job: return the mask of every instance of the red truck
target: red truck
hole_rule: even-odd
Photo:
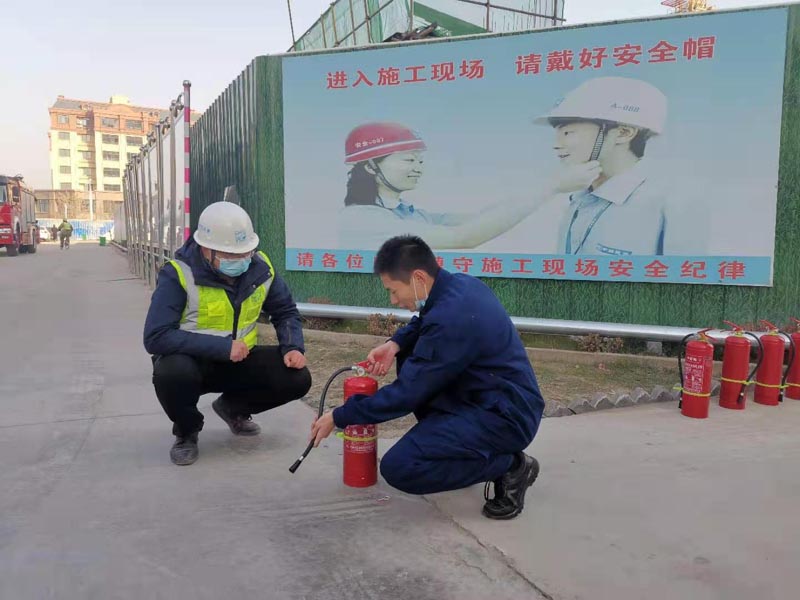
[[[5,246],[8,256],[15,256],[19,253],[35,253],[39,239],[39,234],[35,211],[36,200],[32,190],[27,187],[20,175],[12,177],[0,175],[0,248]]]

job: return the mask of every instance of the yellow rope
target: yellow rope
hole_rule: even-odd
[[[788,386],[785,385],[777,384],[770,384],[762,383],[758,381],[755,381],[755,384],[758,386],[775,389],[784,389]]]
[[[724,377],[721,377],[721,381],[725,382],[741,384],[742,385],[750,385],[755,382],[752,380],[740,380],[732,379]]]
[[[344,433],[340,432],[335,435],[340,438],[346,441],[357,442],[368,442],[377,440],[378,438],[377,436],[367,437],[361,438],[363,437],[356,437],[346,436]]]
[[[702,398],[706,398],[711,396],[711,393],[703,393],[701,394],[685,390],[683,387],[677,385],[672,389],[681,391],[684,394],[688,395]]]

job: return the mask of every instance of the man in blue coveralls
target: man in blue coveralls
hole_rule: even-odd
[[[417,236],[397,236],[384,243],[375,257],[374,270],[389,293],[392,304],[420,313],[389,340],[369,353],[369,372],[384,376],[397,356],[398,379],[372,396],[355,395],[313,423],[311,436],[317,445],[337,427],[384,422],[413,412],[419,422],[387,452],[380,463],[382,477],[392,486],[410,494],[428,494],[463,488],[481,482],[494,482],[495,496],[489,499],[488,484],[483,514],[492,519],[512,519],[523,511],[525,494],[539,473],[538,461],[523,452],[536,435],[544,405],[537,381],[518,334],[503,306],[487,286],[473,276],[441,270],[429,246]]]

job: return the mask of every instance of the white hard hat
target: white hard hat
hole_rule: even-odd
[[[259,243],[259,239],[253,228],[252,222],[246,211],[237,205],[230,202],[222,202],[211,203],[204,209],[199,218],[197,229],[194,234],[194,240],[201,246],[214,250],[238,254],[246,253],[255,249]]]
[[[551,119],[580,119],[609,121],[633,126],[648,130],[656,134],[663,133],[667,112],[667,98],[658,88],[642,80],[618,77],[599,77],[584,82],[559,101],[550,112],[535,119],[537,124],[552,124]]]

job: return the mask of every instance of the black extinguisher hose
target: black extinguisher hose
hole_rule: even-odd
[[[680,393],[680,398],[678,408],[682,408],[683,392],[683,387],[684,383],[683,376],[683,361],[686,345],[689,340],[699,334],[692,333],[685,336],[681,341],[679,346],[678,359],[679,378],[681,390]]]
[[[742,384],[737,402],[738,404],[742,404],[744,402],[744,398],[746,391],[746,386],[753,381],[753,378],[759,367],[763,359],[763,347],[759,337],[746,331],[743,335],[755,339],[757,346],[757,359],[755,365],[747,377],[745,382]]]
[[[324,386],[320,399],[317,418],[319,418],[323,415],[325,404],[326,395],[330,386],[336,377],[343,373],[354,370],[354,366],[347,366],[339,369],[332,374]],[[314,447],[314,440],[311,440],[303,453],[293,464],[289,469],[290,473],[295,473],[305,459]]]
[[[779,333],[784,336],[789,340],[790,346],[790,356],[785,370],[783,376],[779,393],[779,402],[783,401],[784,390],[785,390],[787,378],[796,354],[796,349],[794,341],[790,335],[783,332]]]

